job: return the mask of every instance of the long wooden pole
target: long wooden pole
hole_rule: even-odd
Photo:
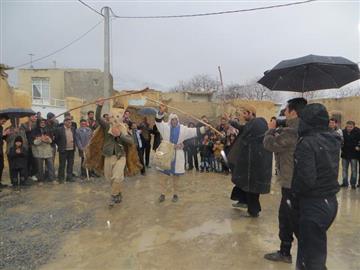
[[[120,97],[136,94],[144,92],[149,89],[147,88],[145,88],[145,89],[133,92],[126,93],[122,94],[119,94],[106,98],[103,99],[104,101],[114,99]],[[96,104],[97,100],[96,100],[89,102],[85,104],[72,108],[54,117],[57,118],[69,112],[85,107],[91,105]]]
[[[166,106],[169,108],[179,112],[185,115],[190,117],[206,126],[210,129],[214,131],[216,133],[221,136],[223,136],[224,135],[215,128],[209,124],[194,116],[182,110],[175,107],[170,106],[159,101],[148,97],[143,97],[146,99],[152,102]]]

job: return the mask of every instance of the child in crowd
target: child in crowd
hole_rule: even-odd
[[[206,134],[203,139],[200,145],[200,153],[201,161],[200,168],[200,172],[204,172],[206,169],[206,172],[209,172],[211,168],[211,159],[213,144],[210,140],[209,137],[210,136]]]
[[[214,171],[220,173],[223,171],[222,162],[222,160],[221,151],[224,150],[224,145],[221,141],[220,138],[218,138],[215,143],[213,147],[214,157]]]
[[[20,185],[24,185],[26,184],[27,174],[28,174],[27,169],[27,162],[28,152],[24,146],[23,145],[23,140],[21,136],[17,136],[15,139],[14,143],[11,147],[10,145],[9,154],[9,161],[11,173],[12,178],[11,179],[12,186]]]

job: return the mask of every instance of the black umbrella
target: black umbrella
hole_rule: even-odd
[[[7,109],[0,110],[0,117],[3,116],[7,117],[7,118],[11,119],[12,125],[14,126],[18,126],[18,121],[14,121],[19,118],[31,116],[36,114],[32,109],[16,108],[9,108]]]
[[[150,107],[143,107],[145,108],[141,108],[138,112],[138,114],[143,115],[153,115],[155,116],[157,112],[158,111],[154,108]]]
[[[10,108],[6,109],[0,110],[0,116],[6,116],[9,118],[20,118],[29,116],[37,114],[31,109],[17,108]]]
[[[310,55],[302,57],[282,61],[272,69],[265,72],[263,77],[258,82],[271,90],[282,91],[305,92],[326,89],[340,88],[341,87],[360,78],[359,68],[357,64],[345,58],[341,57],[320,56],[314,55]]]

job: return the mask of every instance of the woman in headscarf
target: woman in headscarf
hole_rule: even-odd
[[[162,121],[165,115],[166,107],[165,105],[160,105],[159,111],[155,119],[157,128],[159,131],[164,141],[170,142],[173,146],[175,150],[174,158],[171,163],[171,168],[168,170],[160,170],[164,175],[161,180],[161,194],[159,198],[160,203],[165,200],[165,196],[167,184],[167,180],[171,180],[173,194],[172,201],[177,202],[179,198],[178,193],[178,185],[179,177],[185,173],[185,161],[183,147],[183,141],[201,135],[201,133],[205,133],[205,127],[195,128],[190,128],[180,124],[179,119],[177,115],[172,113],[169,116],[168,122]]]

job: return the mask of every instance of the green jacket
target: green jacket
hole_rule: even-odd
[[[126,155],[125,152],[124,146],[128,144],[134,144],[133,140],[131,136],[127,134],[122,134],[117,137],[112,136],[114,135],[109,134],[110,125],[106,120],[101,117],[101,114],[102,106],[97,106],[96,113],[96,120],[99,126],[103,129],[104,133],[104,143],[102,151],[103,156],[109,156],[116,155],[118,159],[119,158]]]
[[[263,143],[265,148],[269,151],[275,153],[276,165],[279,174],[278,179],[280,183],[282,188],[290,188],[292,180],[294,168],[294,154],[296,147],[298,139],[298,132],[299,118],[294,118],[296,119],[287,120],[287,127],[283,128],[273,129],[268,130],[265,135]]]

